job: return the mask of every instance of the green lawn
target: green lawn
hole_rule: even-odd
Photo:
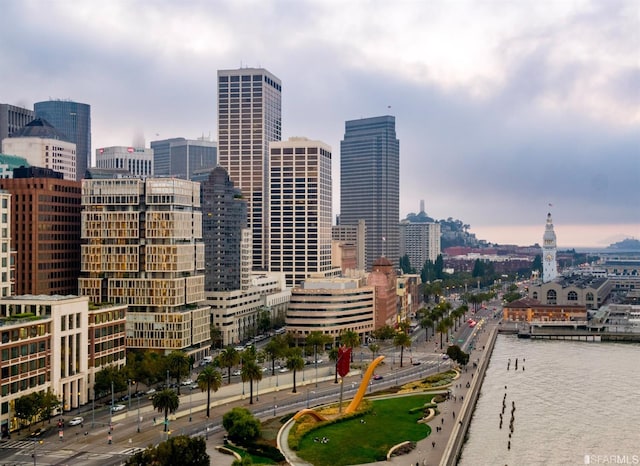
[[[316,466],[338,466],[369,463],[386,459],[386,454],[391,447],[404,441],[418,441],[428,436],[431,430],[429,426],[417,422],[422,416],[422,412],[408,413],[413,408],[419,407],[431,401],[432,395],[428,394],[415,395],[372,401],[372,411],[363,416],[311,430],[301,439],[297,456]],[[324,437],[330,439],[326,444],[313,439],[320,439]]]

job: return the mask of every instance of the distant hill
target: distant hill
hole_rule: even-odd
[[[640,240],[635,239],[629,238],[612,244],[607,247],[608,250],[614,250],[635,251],[640,251]]]
[[[477,247],[481,245],[486,245],[485,241],[478,240],[474,234],[470,232],[470,225],[464,223],[460,220],[454,219],[450,217],[446,219],[436,220],[429,216],[423,211],[416,214],[412,213],[407,214],[406,221],[414,223],[426,223],[439,222],[441,229],[441,250],[454,246],[462,246]]]

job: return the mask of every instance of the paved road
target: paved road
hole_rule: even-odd
[[[129,409],[110,418],[107,408],[96,409],[94,419],[91,410],[83,412],[85,420],[84,426],[66,427],[62,441],[58,438],[54,423],[52,431],[40,445],[24,435],[13,434],[11,440],[0,442],[0,465],[44,465],[105,466],[118,464],[139,449],[166,439],[160,415],[145,401],[138,410],[137,400],[133,400]],[[180,409],[170,420],[170,435],[183,434],[201,434],[207,437],[208,452],[212,457],[212,464],[223,466],[233,463],[232,457],[218,453],[214,447],[222,444],[224,432],[221,426],[221,415],[236,405],[246,407],[259,417],[264,418],[338,400],[339,388],[333,383],[332,364],[324,364],[316,369],[307,365],[304,372],[296,374],[297,393],[292,393],[292,373],[279,373],[275,376],[266,375],[258,386],[250,405],[248,384],[233,382],[229,386],[225,383],[218,392],[212,394],[211,420],[205,417],[206,392],[183,390]],[[389,346],[383,352],[387,357],[377,372],[384,378],[371,382],[369,392],[403,383],[445,369],[448,361],[443,359],[438,345],[432,339],[425,343],[423,330],[413,334],[414,343],[409,351],[405,351],[401,368],[399,351]],[[420,443],[414,454],[393,459],[392,464],[416,464],[438,464],[430,460],[441,456],[451,431],[446,428],[434,435],[436,448],[431,447],[431,437]],[[355,369],[347,377],[344,393],[346,399],[352,397],[361,380],[361,372]],[[455,339],[464,338],[467,346],[475,339],[475,348],[481,348],[485,332],[466,332],[464,327]],[[454,424],[448,417],[459,408],[460,402],[450,401],[441,406],[446,427]],[[371,361],[371,354],[367,349],[354,355],[355,363]],[[112,443],[108,442],[109,421],[113,422]],[[462,375],[462,387],[471,377],[471,372]],[[472,351],[472,361],[480,355],[481,349]],[[463,395],[464,389],[453,388],[454,395]],[[420,360],[420,366],[411,364]]]

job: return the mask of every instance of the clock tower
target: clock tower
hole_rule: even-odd
[[[542,255],[543,269],[543,275],[542,280],[544,284],[553,280],[557,277],[556,250],[556,236],[554,230],[551,213],[548,213],[546,222],[545,231],[543,237]]]

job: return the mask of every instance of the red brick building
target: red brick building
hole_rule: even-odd
[[[15,295],[77,295],[81,253],[80,237],[81,209],[81,181],[62,179],[60,174],[51,170],[35,167],[14,169],[14,179],[0,179],[0,188],[11,193],[11,215],[12,247],[15,251]]]

